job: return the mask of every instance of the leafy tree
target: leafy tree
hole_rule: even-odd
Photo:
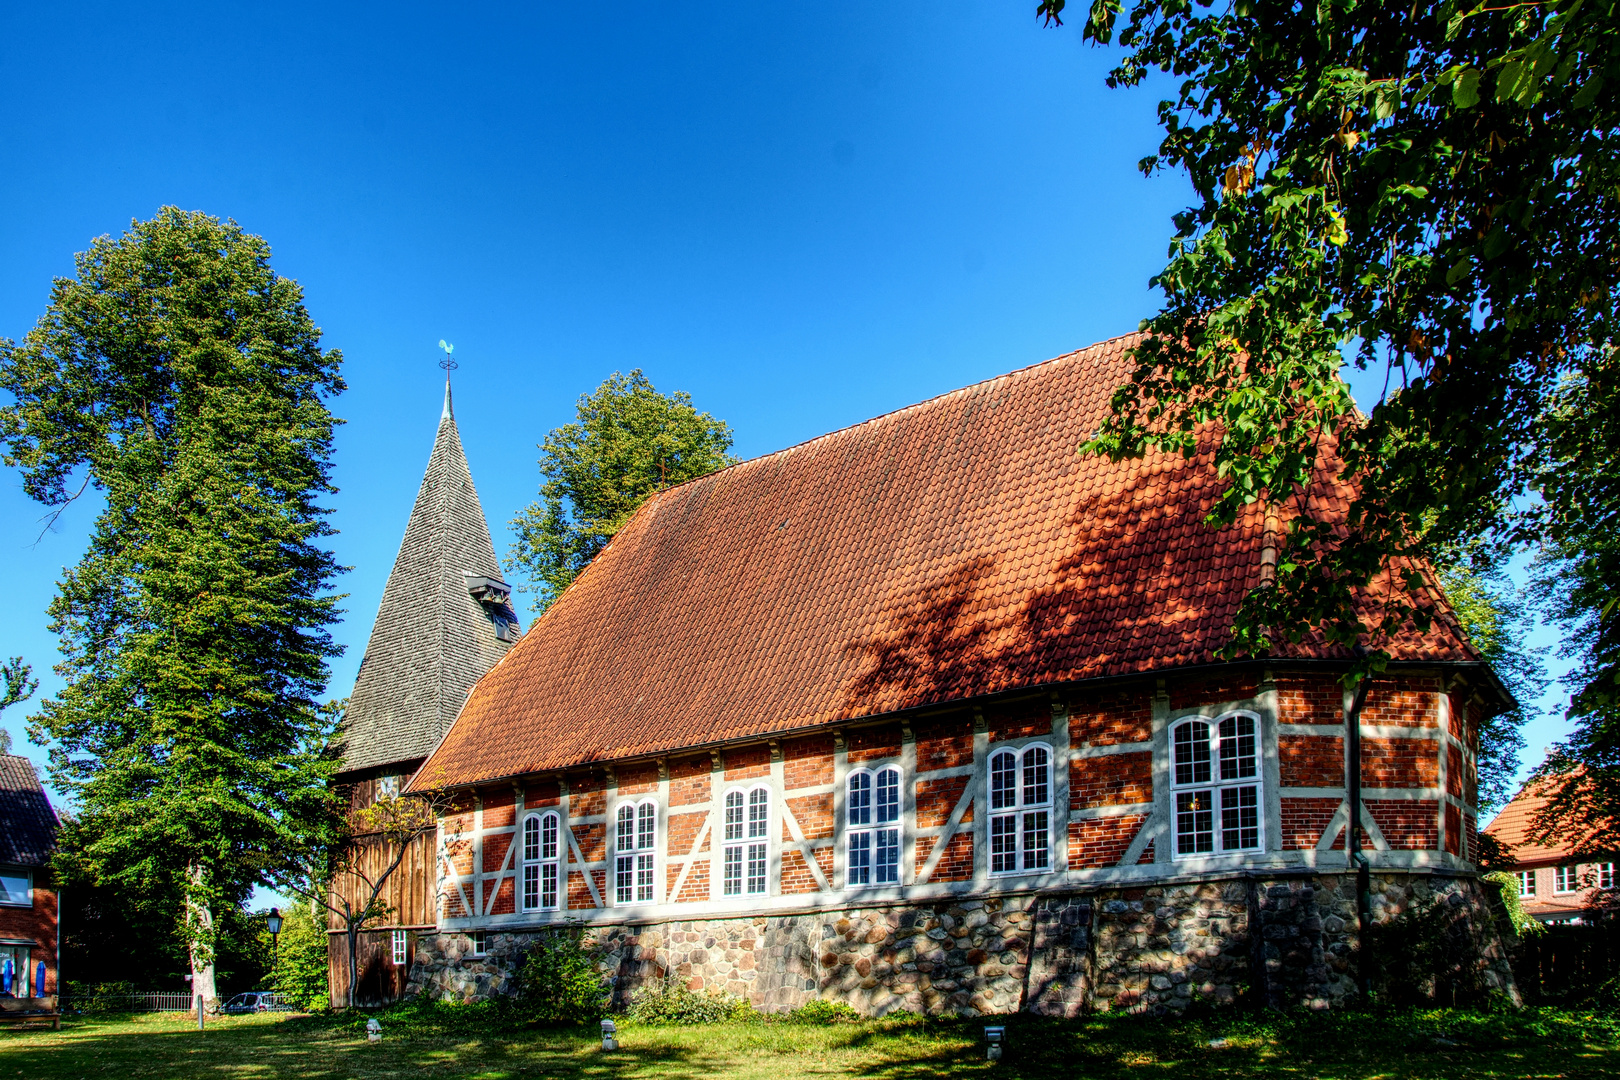
[[[0,665],[0,685],[4,686],[0,693],[0,714],[10,707],[28,700],[37,689],[38,684],[36,679],[31,678],[32,668],[18,655]],[[10,753],[12,748],[10,731],[0,729],[0,753]]]
[[[329,1008],[328,967],[328,935],[324,913],[306,901],[296,901],[284,911],[282,932],[277,943],[270,984],[293,1007],[307,1012]]]
[[[325,402],[343,389],[337,351],[323,351],[297,284],[271,270],[269,246],[233,223],[169,207],[116,239],[101,237],[76,259],[77,275],[55,281],[48,310],[20,343],[0,339],[0,383],[16,400],[0,411],[5,463],[21,467],[25,492],[59,512],[92,485],[105,499],[84,558],[64,574],[49,610],[65,658],[57,669],[68,685],[33,718],[30,737],[52,741],[50,777],[77,805],[64,838],[87,873],[124,893],[178,896],[195,992],[212,999],[219,912],[240,905],[255,879],[250,855],[273,847],[326,804],[328,727],[316,703],[337,648],[326,629],[339,617],[329,586],[340,567],[317,543],[332,532],[317,499],[333,490],[329,478],[334,421]]]
[[[1142,170],[1185,169],[1197,202],[1176,217],[1169,264],[1153,279],[1167,299],[1136,351],[1137,368],[1087,450],[1122,459],[1154,448],[1189,455],[1208,453],[1227,486],[1208,516],[1212,524],[1273,520],[1286,544],[1272,583],[1245,598],[1229,652],[1255,654],[1319,628],[1331,643],[1373,645],[1371,668],[1385,659],[1376,646],[1409,620],[1424,626],[1434,612],[1421,562],[1441,537],[1474,537],[1509,545],[1544,536],[1549,510],[1525,495],[1563,482],[1549,469],[1549,408],[1563,377],[1609,363],[1620,260],[1620,156],[1615,155],[1620,58],[1614,0],[1409,5],[1350,0],[1318,5],[1263,0],[1096,0],[1087,13],[1085,37],[1124,48],[1109,85],[1136,86],[1155,70],[1172,76],[1172,96],[1158,107],[1164,138]],[[1365,417],[1357,411],[1340,373],[1347,353],[1357,367],[1385,371],[1386,391]],[[1347,515],[1326,514],[1310,494],[1337,480],[1353,494]],[[1374,589],[1383,603],[1360,610],[1355,595],[1385,575],[1406,588]],[[1056,22],[1065,0],[1041,0],[1037,13]],[[1611,441],[1591,461],[1610,467],[1619,458]]]
[[[347,958],[345,1004],[354,1008],[358,987],[358,936],[394,911],[382,899],[382,893],[414,843],[436,833],[440,819],[455,809],[450,796],[442,790],[421,794],[382,793],[374,802],[347,815],[338,814],[333,803],[319,827],[306,829],[295,843],[288,843],[268,854],[260,869],[264,877],[281,891],[295,895],[313,908],[336,917],[344,931]]]
[[[1464,559],[1439,561],[1437,575],[1447,598],[1468,637],[1516,701],[1513,707],[1488,717],[1481,726],[1477,762],[1478,804],[1482,812],[1504,805],[1513,797],[1520,756],[1525,744],[1521,729],[1550,683],[1542,658],[1546,651],[1524,644],[1534,622],[1528,602],[1499,566],[1486,562],[1477,566]]]
[[[1620,51],[1615,0],[1452,0],[1433,6],[1346,0],[1316,6],[1266,0],[1094,0],[1083,34],[1126,51],[1108,85],[1135,86],[1157,70],[1177,80],[1158,110],[1165,137],[1141,170],[1185,169],[1198,201],[1176,218],[1168,265],[1154,280],[1167,299],[1135,351],[1137,366],[1087,450],[1120,459],[1156,449],[1209,456],[1227,486],[1208,516],[1215,526],[1246,520],[1276,527],[1285,547],[1272,576],[1244,599],[1227,655],[1256,654],[1319,629],[1330,643],[1373,645],[1364,669],[1377,671],[1388,657],[1378,646],[1408,623],[1426,627],[1435,611],[1422,561],[1461,536],[1502,552],[1547,541],[1549,565],[1569,574],[1569,588],[1550,586],[1581,657],[1572,710],[1583,726],[1549,766],[1565,787],[1543,824],[1550,834],[1581,817],[1588,836],[1620,840],[1620,725],[1616,721],[1620,643],[1612,542],[1620,449],[1614,406],[1616,296],[1620,280]],[[1339,376],[1347,354],[1359,369],[1384,370],[1386,390],[1364,417]],[[1347,514],[1324,513],[1312,493],[1338,482],[1353,496]],[[1065,0],[1041,0],[1036,14],[1057,23]],[[1358,608],[1357,593],[1382,601]]]
[[[527,578],[534,593],[534,613],[543,613],[651,494],[732,464],[732,432],[727,424],[695,409],[687,393],[660,394],[638,368],[627,375],[613,374],[592,394],[579,398],[576,421],[553,430],[542,445],[540,499],[521,511],[510,523],[517,537],[505,564],[510,570]]]

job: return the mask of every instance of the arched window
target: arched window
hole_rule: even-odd
[[[559,846],[559,818],[555,812],[527,815],[523,821],[522,844],[522,910],[527,911],[553,909],[558,906]]]
[[[846,819],[847,883],[851,886],[898,884],[899,877],[901,829],[900,814],[900,770],[895,767],[886,767],[875,772],[862,768],[851,772],[847,782]]]
[[[769,837],[769,812],[770,792],[767,787],[758,786],[747,790],[735,789],[726,794],[724,805],[724,826],[722,896],[765,895],[768,891]]]
[[[1020,750],[1004,749],[992,754],[989,764],[991,873],[999,874],[1047,871],[1051,865],[1051,752],[1046,746],[1035,744]]]
[[[657,806],[653,800],[645,800],[639,803],[623,803],[618,807],[615,855],[615,904],[647,903],[655,900],[655,851]]]
[[[1257,720],[1252,714],[1234,713],[1213,722],[1193,717],[1177,723],[1172,730],[1172,788],[1175,805],[1175,857],[1258,850],[1263,846]]]

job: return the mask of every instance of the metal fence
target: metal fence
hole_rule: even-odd
[[[94,993],[86,995],[70,995],[64,1002],[64,1008],[76,1012],[189,1012],[195,1010],[195,1000],[189,992],[148,992],[144,993]]]

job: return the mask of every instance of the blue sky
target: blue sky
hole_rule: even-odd
[[[661,390],[683,390],[736,429],[736,452],[750,457],[1134,328],[1156,309],[1147,281],[1164,259],[1171,215],[1190,195],[1178,176],[1143,180],[1134,164],[1155,147],[1154,92],[1105,89],[1110,54],[1082,45],[1076,26],[1043,31],[1027,1],[765,5],[721,1],[616,9],[600,5],[7,5],[0,12],[0,133],[9,162],[0,182],[0,336],[21,337],[44,309],[52,276],[71,274],[73,253],[170,203],[234,219],[272,244],[277,271],[299,281],[328,345],[343,349],[349,391],[339,399],[335,550],[352,567],[332,693],[348,691],[427,456],[440,405],[439,338],[455,343],[457,418],[498,551],[510,542],[504,523],[536,493],[535,445],[608,373],[641,367]],[[79,559],[96,506],[86,499],[45,536],[13,472],[0,477],[0,655],[26,655],[52,692],[55,645],[43,614],[61,567]],[[1533,758],[1565,728],[1549,718],[1527,733]],[[43,759],[21,736],[28,705],[4,717],[19,750]]]

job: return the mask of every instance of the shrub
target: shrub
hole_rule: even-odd
[[[661,983],[649,983],[632,992],[628,1014],[629,1018],[639,1023],[683,1025],[717,1023],[751,1019],[757,1015],[751,1004],[746,999],[712,990],[694,991],[675,981],[667,980]]]
[[[549,931],[542,935],[529,950],[518,973],[518,994],[526,1019],[533,1023],[589,1023],[600,1019],[607,1010],[610,992],[589,951],[590,946],[579,927],[572,926]]]
[[[328,976],[328,936],[323,913],[314,910],[308,902],[298,901],[287,908],[270,978],[271,989],[282,995],[286,1003],[301,1011],[319,1011],[330,1007]]]
[[[862,1020],[861,1015],[847,1003],[819,999],[814,999],[791,1011],[786,1018],[791,1022],[809,1024],[825,1024],[855,1022]]]

